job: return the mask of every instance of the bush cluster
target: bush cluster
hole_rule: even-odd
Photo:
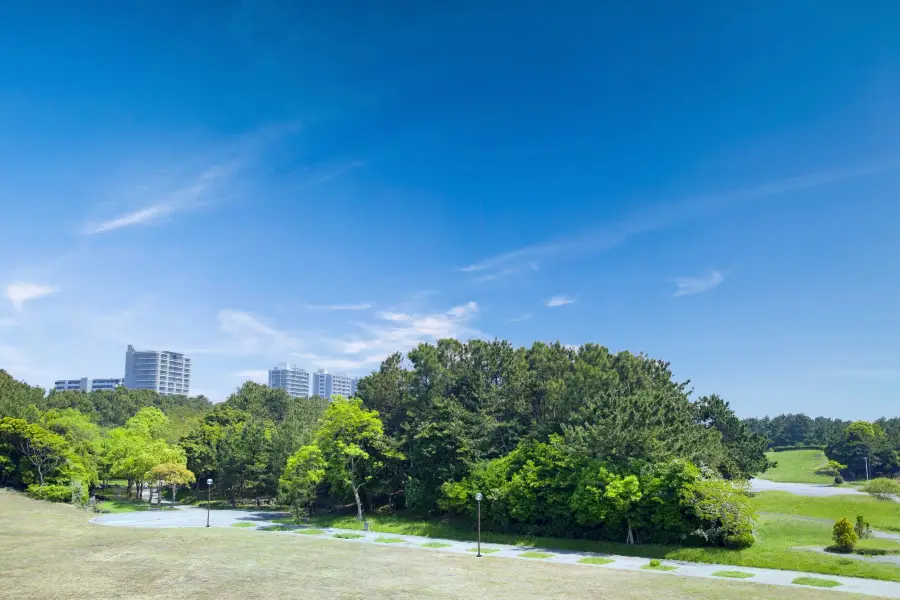
[[[26,492],[28,496],[35,499],[67,503],[72,501],[72,488],[68,485],[49,484],[41,486],[36,484],[28,485]]]

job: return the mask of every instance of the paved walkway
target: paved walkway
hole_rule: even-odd
[[[868,496],[868,494],[854,487],[838,487],[826,484],[812,484],[798,483],[776,482],[763,479],[752,479],[750,482],[750,490],[753,492],[782,491],[791,493],[796,495],[807,496],[820,497],[844,495],[863,495]],[[900,502],[900,498],[895,497],[894,500]]]
[[[791,583],[795,578],[804,576],[832,580],[842,584],[832,590],[900,599],[900,583],[768,569],[706,564],[664,560],[663,564],[678,568],[669,572],[655,571],[650,574],[710,578],[718,571],[739,571],[753,574],[752,582],[777,586],[800,587]],[[543,561],[576,565],[581,568],[639,570],[648,563],[648,558],[641,558],[495,544],[482,544],[483,556],[530,560],[522,554],[528,551],[539,551],[552,554]],[[437,552],[462,553],[474,557],[475,543],[415,536],[330,528],[321,528],[323,533],[314,537],[331,537],[335,543],[381,544]],[[174,511],[155,511],[109,514],[94,518],[92,522],[104,525],[157,528],[184,527],[206,527],[207,511],[194,507],[184,507]],[[274,520],[286,514],[261,511],[215,510],[209,514],[211,527],[229,527],[238,523],[250,523],[257,529],[275,526]],[[603,556],[614,561],[606,565],[589,565],[579,564],[580,559]],[[362,536],[354,539],[334,539],[334,534],[358,534]],[[378,542],[379,537],[402,541],[394,543]],[[445,544],[438,548],[424,548],[422,544]],[[300,537],[291,531],[284,531],[285,535]]]

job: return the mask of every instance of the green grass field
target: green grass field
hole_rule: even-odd
[[[760,513],[775,513],[825,519],[832,521],[845,517],[853,522],[858,514],[864,516],[870,523],[873,529],[887,531],[900,532],[900,503],[887,500],[880,500],[864,495],[849,495],[822,497],[799,496],[785,492],[766,492],[755,495],[752,499],[752,506]]]
[[[717,577],[737,579],[748,579],[754,577],[754,574],[752,573],[737,571],[718,571],[713,573],[713,576]]]
[[[857,514],[865,515],[875,529],[900,531],[900,503],[880,501],[865,496],[803,497],[781,492],[765,492],[752,497],[752,505],[760,514],[757,525],[758,541],[753,547],[743,550],[702,547],[679,547],[656,545],[628,545],[623,543],[499,534],[483,530],[481,539],[486,543],[509,544],[532,548],[571,550],[738,566],[782,569],[829,575],[853,576],[900,582],[900,566],[891,563],[857,560],[838,555],[814,553],[800,547],[825,547],[831,544],[832,522],[843,516],[854,519]],[[476,533],[465,525],[458,523],[401,516],[375,516],[368,517],[371,529],[377,532],[473,541]],[[349,529],[362,529],[362,524],[353,516],[322,516],[312,519],[317,525]],[[823,522],[798,516],[829,519]]]
[[[818,591],[700,578],[659,577],[639,572],[588,568],[542,561],[503,560],[476,560],[473,556],[390,546],[373,547],[313,537],[257,534],[232,528],[140,528],[112,527],[89,524],[94,514],[65,505],[33,501],[20,494],[0,489],[0,564],[2,568],[0,599],[133,598],[152,600],[170,598],[180,589],[195,597],[234,600],[265,598],[269,600],[307,599],[426,600],[521,600],[529,598],[565,598],[569,600],[595,600],[627,597],[631,600],[736,600],[764,597],[771,600],[816,600],[822,596]]]
[[[769,469],[759,476],[759,478],[778,482],[784,482],[833,484],[833,476],[817,475],[815,471],[828,463],[823,451],[819,450],[792,450],[787,451],[766,453],[767,458],[771,461],[777,461],[777,467]]]

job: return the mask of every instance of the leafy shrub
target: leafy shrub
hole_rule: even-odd
[[[744,532],[725,536],[723,545],[727,548],[732,549],[743,549],[751,547],[755,542],[755,538],[752,532]]]
[[[862,489],[874,497],[885,500],[889,500],[892,496],[896,496],[900,497],[900,482],[885,477],[881,477],[872,480]]]
[[[844,483],[845,482],[844,478],[840,475],[836,475],[834,478],[834,484],[836,485],[840,485]]]
[[[871,528],[869,522],[865,521],[864,516],[857,516],[856,521],[854,529],[859,540],[871,538]]]
[[[887,555],[893,553],[890,551],[885,549],[877,548],[857,548],[854,552],[859,555],[868,556],[882,556]]]
[[[835,544],[826,547],[825,550],[826,552],[830,553],[849,554],[854,552],[853,548],[842,547]],[[852,564],[851,560],[848,564]]]
[[[50,484],[42,486],[34,484],[28,486],[26,492],[29,497],[40,500],[44,500],[52,502],[58,502],[67,503],[72,500],[72,491],[69,485],[58,485]]]
[[[662,562],[658,559],[651,559],[649,562],[649,566],[652,567],[657,567],[661,566]]]
[[[854,526],[845,517],[835,522],[833,529],[833,539],[837,548],[847,552],[852,551],[858,539]]]
[[[842,464],[834,460],[829,460],[825,466],[821,467],[814,472],[820,475],[838,476],[842,470],[847,470],[847,465]]]

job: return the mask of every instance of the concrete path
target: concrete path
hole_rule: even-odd
[[[776,482],[763,479],[751,479],[750,484],[750,492],[782,491],[791,493],[797,495],[819,497],[846,495],[863,495],[868,496],[868,494],[854,487],[838,487],[826,484],[815,484]],[[900,502],[900,497],[893,497],[894,501]]]
[[[894,598],[900,598],[900,583],[768,569],[706,564],[664,560],[662,564],[677,567],[674,571],[645,571],[651,574],[709,578],[714,578],[713,573],[720,571],[738,571],[754,574],[748,581],[763,584],[804,588],[791,582],[798,577],[812,577],[836,581],[842,585],[831,590]],[[546,552],[552,554],[549,558],[535,560],[576,565],[581,568],[639,570],[648,563],[648,558],[642,558],[496,544],[481,544],[484,557],[494,557],[529,560],[523,553],[530,551]],[[415,536],[330,528],[317,528],[324,532],[313,537],[331,538],[334,543],[355,543],[415,548],[425,551],[460,553],[474,557],[475,543]],[[109,514],[93,518],[92,522],[104,525],[157,528],[184,527],[206,527],[207,512],[201,508],[185,507],[175,511],[155,511]],[[278,525],[273,520],[287,515],[283,513],[260,511],[214,510],[209,513],[210,527],[229,527],[238,523],[251,523],[254,530]],[[580,559],[600,557],[614,561],[606,565],[593,565],[579,564]],[[362,536],[354,539],[336,539],[334,534],[354,534]],[[438,548],[425,548],[422,544],[446,544]],[[379,542],[378,538],[400,540],[394,543]],[[292,530],[279,533],[301,537]]]

